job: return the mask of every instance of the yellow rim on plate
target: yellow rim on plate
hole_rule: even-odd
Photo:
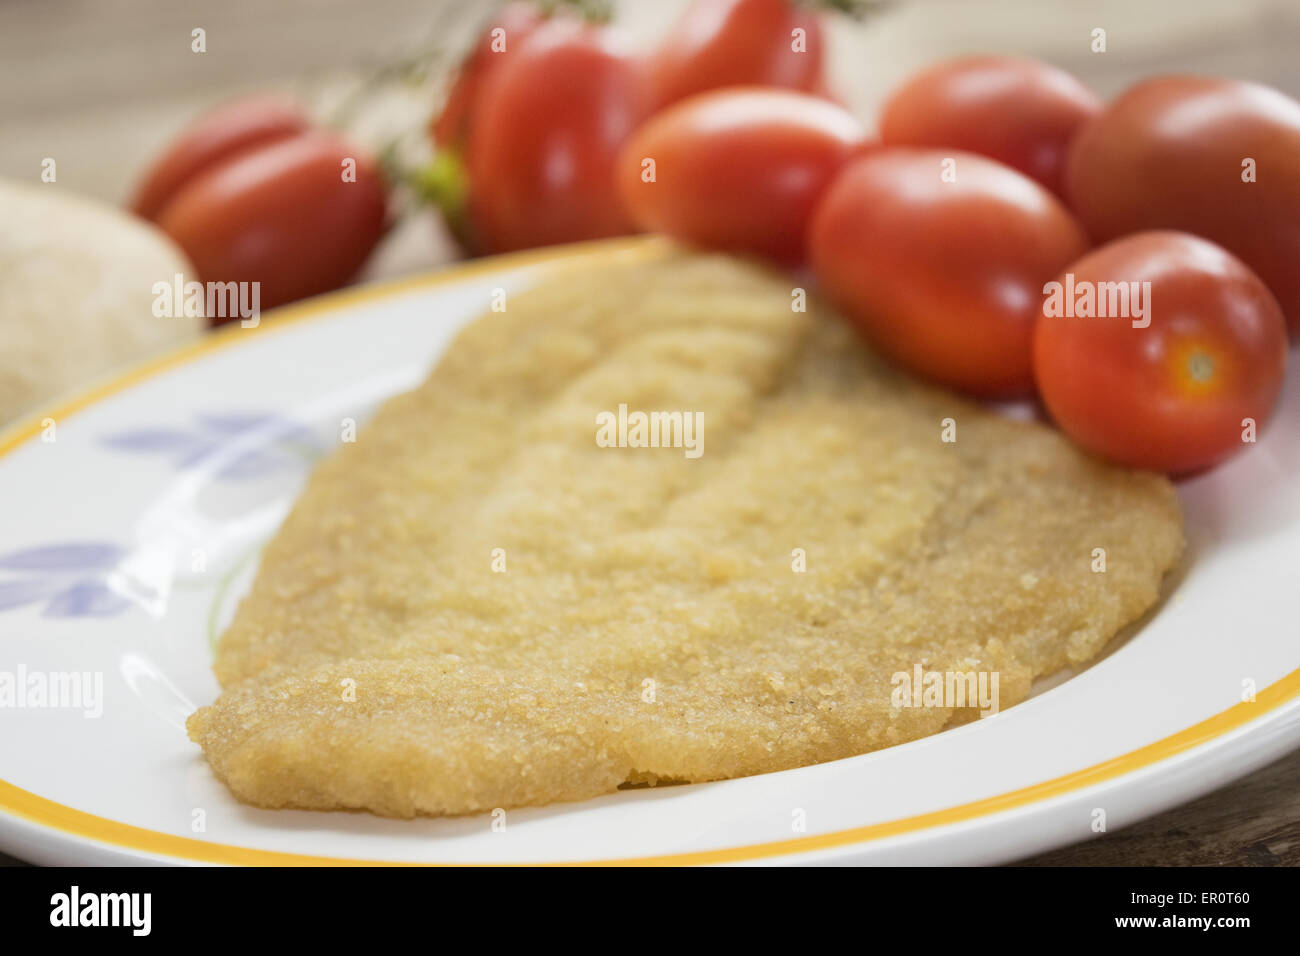
[[[1033,804],[1137,771],[1216,739],[1300,697],[1299,668],[1257,694],[1255,701],[1239,703],[1209,718],[1155,742],[1106,761],[1014,791],[915,816],[828,833],[731,848],[622,859],[567,861],[569,865],[663,865],[728,863],[842,847],[961,822]],[[370,303],[495,271],[579,258],[633,253],[647,258],[663,254],[670,247],[661,241],[633,238],[529,251],[460,265],[430,275],[370,285],[328,295],[274,311],[269,320],[250,330],[231,324],[199,341],[102,383],[0,434],[0,457],[40,433],[44,418],[59,420],[160,373],[236,343],[244,336],[275,332],[303,320],[317,318],[362,303]],[[59,832],[139,852],[201,862],[243,865],[426,865],[430,864],[313,856],[214,843],[141,828],[64,806],[0,780],[0,810]]]

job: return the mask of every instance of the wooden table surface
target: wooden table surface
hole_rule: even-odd
[[[445,63],[487,13],[488,3],[454,0],[35,0],[6,0],[0,8],[0,176],[36,180],[45,156],[57,159],[60,186],[117,202],[127,195],[142,166],[175,131],[201,109],[233,95],[269,87],[297,92],[322,113],[335,112],[361,81],[394,61],[432,49],[445,51],[434,62]],[[853,109],[867,119],[888,90],[910,71],[944,56],[967,52],[1012,52],[1042,57],[1074,72],[1106,96],[1143,75],[1173,71],[1223,74],[1258,80],[1300,97],[1300,4],[1293,0],[1009,0],[896,0],[894,7],[861,23],[838,21],[830,32],[830,61],[836,87]],[[1300,756],[1299,752],[1207,796],[1116,833],[1025,861],[1034,865],[1300,864]],[[418,131],[443,80],[437,69],[421,85],[385,87],[369,96],[352,125],[354,134],[375,144],[400,139],[415,159],[423,148]],[[432,215],[413,216],[387,239],[362,278],[392,275],[432,268],[455,257],[455,249]],[[633,42],[644,46],[660,33],[683,0],[620,3],[619,18]],[[206,30],[207,53],[191,52],[191,30]],[[1106,29],[1107,52],[1090,51],[1092,30]],[[0,865],[19,862],[0,855]]]

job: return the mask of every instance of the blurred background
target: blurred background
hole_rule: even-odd
[[[350,125],[356,137],[377,147],[402,137],[413,152],[428,148],[422,132],[452,68],[497,5],[485,0],[102,0],[0,0],[0,176],[38,181],[43,157],[56,157],[63,187],[121,204],[150,159],[195,115],[227,98],[271,88],[298,93],[321,115],[354,106]],[[836,92],[868,123],[887,92],[920,66],[959,52],[1005,52],[1037,56],[1076,74],[1105,98],[1147,73],[1186,71],[1254,79],[1300,97],[1300,4],[1293,0],[895,0],[857,22],[844,16],[827,16],[831,45],[829,71]],[[365,269],[362,279],[410,272],[457,258],[458,250],[428,209],[390,234]],[[636,46],[650,47],[685,5],[685,0],[615,1],[615,19]],[[1107,31],[1107,52],[1091,53],[1091,31],[1099,26]],[[206,30],[207,53],[191,53],[191,30]],[[395,81],[398,72],[414,74],[412,83]]]

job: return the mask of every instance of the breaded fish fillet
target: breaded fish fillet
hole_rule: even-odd
[[[590,797],[632,782],[716,780],[833,760],[932,734],[963,714],[947,706],[898,707],[893,675],[915,669],[998,672],[1002,708],[1024,698],[1033,678],[1091,659],[1117,630],[1149,609],[1182,546],[1180,507],[1165,478],[1107,467],[1084,456],[1050,428],[1005,420],[888,369],[833,315],[793,310],[791,282],[729,258],[675,253],[658,262],[629,262],[558,274],[464,329],[423,386],[388,402],[357,438],[322,464],[264,556],[254,585],[220,644],[215,669],[225,692],[187,725],[215,771],[241,800],[264,807],[363,808],[382,815],[451,814]],[[693,459],[680,447],[600,447],[596,418],[618,410],[702,412],[702,455]]]

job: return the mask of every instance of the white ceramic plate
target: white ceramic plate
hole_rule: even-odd
[[[235,328],[118,378],[14,428],[0,438],[0,681],[22,677],[28,693],[0,708],[0,848],[43,863],[212,862],[247,863],[532,861],[990,863],[1090,837],[1101,819],[1110,831],[1223,784],[1300,745],[1300,376],[1293,374],[1280,414],[1255,449],[1180,488],[1188,516],[1189,560],[1165,605],[1091,668],[992,718],[885,751],[808,768],[710,784],[627,791],[584,802],[510,812],[503,830],[486,817],[393,821],[362,814],[265,811],[242,806],[216,781],[182,729],[185,716],[217,695],[209,647],[251,579],[259,546],[274,532],[314,461],[337,441],[342,418],[364,419],[382,399],[419,381],[459,326],[485,309],[495,288],[517,291],[554,262],[662,254],[658,243],[635,239],[482,262],[418,279],[348,291],[288,309],[256,330]],[[61,706],[40,705],[36,684],[74,673],[89,676],[62,684]]]

